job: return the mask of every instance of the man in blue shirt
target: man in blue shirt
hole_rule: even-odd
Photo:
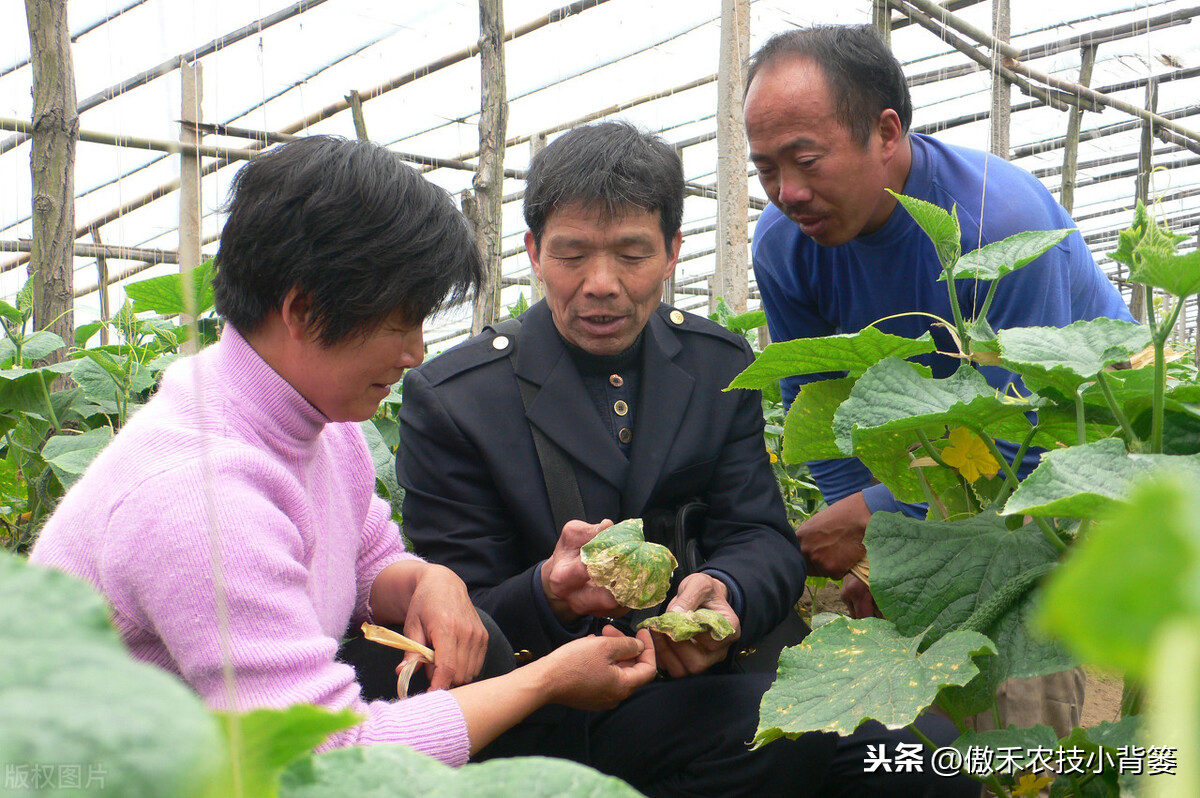
[[[882,331],[914,338],[930,330],[940,351],[955,350],[946,330],[933,324],[952,317],[946,283],[937,281],[942,269],[931,241],[886,189],[958,210],[964,253],[1023,230],[1076,227],[1069,216],[1035,177],[995,156],[908,133],[913,107],[899,63],[871,26],[822,26],[773,36],[750,60],[745,101],[745,119],[752,159],[771,204],[758,219],[753,244],[754,267],[772,341],[856,332],[873,323]],[[901,506],[857,459],[810,462],[811,471],[829,506],[796,529],[811,574],[844,578],[843,594],[855,618],[877,614],[868,587],[848,570],[864,556],[863,533],[872,512],[882,510],[924,515],[924,509]],[[1096,265],[1077,231],[1032,264],[1002,279],[987,317],[993,327],[1058,326],[1096,317],[1131,318],[1118,292]],[[988,283],[961,279],[955,283],[963,314],[972,317],[987,295]],[[997,367],[979,369],[997,389],[1022,388],[1016,375]],[[939,353],[923,358],[937,377],[950,376],[960,361]],[[790,404],[801,384],[824,375],[783,380],[784,401]],[[1021,467],[1024,474],[1036,463],[1036,453]]]

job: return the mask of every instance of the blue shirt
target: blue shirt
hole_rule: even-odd
[[[889,315],[915,311],[932,314],[953,323],[947,283],[938,281],[942,269],[931,241],[902,206],[897,205],[881,229],[836,247],[821,247],[772,205],[766,209],[757,222],[752,247],[753,264],[772,341],[856,332]],[[903,193],[948,209],[957,205],[963,253],[1027,230],[1074,228],[1076,224],[1042,184],[1029,173],[991,154],[942,143],[922,134],[911,134],[912,164]],[[1064,326],[1075,321],[1103,317],[1133,321],[1120,294],[1096,264],[1077,230],[1029,265],[1001,279],[988,318],[994,330],[1027,326]],[[810,462],[810,470],[828,504],[870,487],[871,473],[856,458]],[[927,316],[904,316],[875,325],[882,331],[915,339],[930,330],[939,350],[955,351],[949,333]],[[964,319],[974,317],[986,297],[990,282],[958,279],[955,284]],[[870,510],[899,510],[924,515],[914,506],[901,507],[881,484],[864,493]],[[979,367],[989,383],[1002,391],[1013,387],[1027,394],[1017,375],[998,367]],[[913,358],[932,367],[936,378],[952,375],[960,362],[946,355],[932,354]],[[789,407],[802,383],[837,375],[809,375],[780,381],[785,403]],[[1036,465],[1038,454],[1031,452],[1019,470],[1025,474]],[[1001,449],[1010,460],[1018,447],[1006,443]]]

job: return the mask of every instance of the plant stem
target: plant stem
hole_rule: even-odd
[[[956,327],[964,350],[962,354],[966,357],[970,357],[970,341],[959,304],[953,276],[952,263],[944,266],[944,271],[948,288],[950,303]]]
[[[1077,445],[1086,445],[1087,441],[1087,436],[1085,418],[1085,406],[1082,394],[1082,386],[1076,388],[1075,401],[1077,436]]]
[[[1021,444],[1014,458],[1014,463],[1022,463],[1025,456],[1037,432],[1037,427],[1035,424],[1026,435]],[[998,500],[1004,499],[1013,492],[1014,488],[1006,482],[1005,491],[1003,495],[998,497]]]
[[[927,480],[921,468],[916,468],[917,477],[928,506],[934,510],[938,515],[940,520],[946,520],[948,517],[948,512],[940,499],[933,491]]]
[[[952,468],[942,459],[939,453],[923,430],[918,429],[916,432],[919,439],[926,454],[940,466],[948,468]]]
[[[976,434],[982,438],[987,445],[992,455],[997,461],[1005,472],[1006,478],[1014,491],[1018,482],[1018,477],[1012,467],[999,451],[993,439],[988,435],[976,430]],[[1044,518],[1034,515],[1034,521],[1042,531],[1047,540],[1060,552],[1066,551],[1067,545],[1063,542]]]
[[[44,374],[39,374],[39,384],[41,388],[41,392],[47,409],[50,420],[55,432],[59,432],[61,428],[55,412],[47,386],[44,378]]]
[[[1163,434],[1165,394],[1165,335],[1161,336],[1156,333],[1154,339],[1155,360],[1154,367],[1154,380],[1152,400],[1152,422],[1150,446],[1151,454],[1161,454],[1163,446]]]
[[[984,318],[986,321],[986,316],[994,297],[1000,279],[996,279],[991,281],[985,300],[978,314],[978,318]]]
[[[1103,393],[1110,408],[1130,443],[1139,440],[1133,431],[1127,418],[1116,399],[1104,371],[1100,371],[1097,376],[1097,381],[1100,386]]]

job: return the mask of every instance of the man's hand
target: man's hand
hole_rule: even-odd
[[[709,574],[700,572],[691,575],[682,581],[676,595],[669,604],[667,610],[679,612],[705,608],[717,611],[728,619],[735,630],[734,634],[718,642],[707,632],[685,641],[675,642],[657,631],[652,634],[658,667],[666,670],[673,678],[700,673],[724,659],[730,647],[741,635],[740,620],[734,612],[728,602],[728,588],[725,583]]]
[[[418,560],[404,560],[386,567],[376,579],[372,589],[371,601],[377,623],[403,623],[403,632],[408,637],[435,650],[435,662],[425,666],[432,691],[469,683],[482,669],[487,647],[488,635],[461,579],[447,568]],[[420,655],[410,653],[405,656],[406,661]]]
[[[621,606],[608,590],[593,583],[580,556],[580,549],[600,532],[614,524],[611,520],[606,519],[595,525],[577,520],[567,522],[552,554],[541,566],[541,578],[543,589],[553,611],[560,621],[570,623],[585,615],[617,617],[628,612],[628,608]]]
[[[840,578],[865,556],[866,551],[862,541],[871,514],[860,491],[844,498],[814,515],[800,525],[796,531],[802,552],[808,564],[808,571],[810,575]]]
[[[868,585],[852,573],[848,572],[844,577],[840,595],[848,607],[850,616],[855,619],[870,617],[883,617],[876,605]]]

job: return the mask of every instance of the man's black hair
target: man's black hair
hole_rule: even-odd
[[[858,145],[865,145],[875,122],[884,110],[891,109],[898,114],[904,134],[908,132],[912,116],[912,105],[907,83],[900,64],[874,27],[870,25],[821,25],[779,33],[768,39],[750,59],[747,72],[746,92],[762,68],[780,59],[801,57],[812,60],[822,70],[835,103],[837,121],[849,130]]]
[[[558,208],[573,204],[598,207],[608,217],[620,216],[632,208],[658,213],[667,251],[681,226],[684,191],[682,163],[675,149],[659,137],[622,122],[607,122],[578,127],[559,137],[538,153],[531,161],[524,198],[524,218],[538,248],[549,214]]]
[[[470,226],[444,190],[428,182],[391,151],[372,143],[327,136],[312,136],[287,143],[250,162],[237,173],[230,190],[229,212],[216,257],[215,310],[246,335],[254,332],[271,312],[280,309],[287,293],[295,286],[307,296],[311,306],[310,329],[325,347],[368,332],[399,311],[408,323],[417,324],[447,302],[461,298],[481,281],[482,265]]]

